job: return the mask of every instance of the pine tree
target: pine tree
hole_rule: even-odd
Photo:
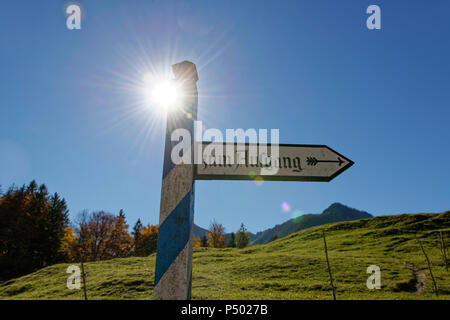
[[[245,227],[243,223],[241,223],[241,226],[239,230],[236,234],[236,247],[239,248],[243,248],[248,246],[250,242],[250,234]]]
[[[230,236],[230,241],[229,239],[228,247],[235,248],[236,246],[236,239],[235,234],[233,231]]]
[[[60,198],[57,193],[50,196],[45,185],[39,185],[33,180],[28,186],[24,185],[20,188],[10,187],[8,191],[0,197],[0,254],[0,274],[6,279],[20,276],[34,271],[40,268],[62,261],[63,257],[60,251],[61,241],[65,233],[65,229],[68,225],[68,210],[65,200]]]
[[[135,225],[134,225],[132,233],[133,239],[134,254],[137,255],[140,250],[139,245],[140,247],[140,242],[141,232],[143,228],[143,225],[140,219],[138,219]]]

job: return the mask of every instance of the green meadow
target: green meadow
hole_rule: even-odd
[[[438,214],[408,214],[378,217],[348,222],[336,223],[307,229],[263,245],[256,245],[243,249],[227,248],[223,249],[203,248],[194,249],[192,299],[333,299],[326,264],[322,232],[326,234],[330,264],[336,288],[337,299],[450,299],[450,273],[445,270],[438,239],[439,231],[443,231],[450,242],[450,211]],[[143,258],[133,257],[86,263],[87,281],[87,294],[89,299],[152,299],[155,261],[155,255]],[[69,275],[65,271],[70,264],[65,263],[51,266],[25,276],[0,284],[0,299],[83,299],[83,290],[67,290],[66,282]],[[365,284],[370,274],[365,272],[370,264],[381,267],[381,289],[369,290]],[[416,240],[416,236],[422,243],[429,258],[438,289],[438,297],[435,293],[426,260]],[[415,272],[411,269],[412,264],[417,268]]]

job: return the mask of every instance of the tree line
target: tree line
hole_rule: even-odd
[[[56,263],[67,262],[81,262],[94,261],[133,256],[147,256],[157,251],[158,226],[149,224],[144,226],[139,218],[130,233],[124,210],[120,210],[117,215],[105,211],[81,212],[73,223],[69,219],[69,211],[65,200],[56,193],[50,194],[44,184],[38,185],[35,180],[21,187],[12,186],[4,193],[0,190],[0,281],[18,277]],[[212,247],[217,248],[232,247],[243,248],[250,244],[250,234],[242,223],[239,230],[227,237],[223,226],[215,221],[211,225],[209,231],[201,238],[194,238],[194,247]]]
[[[225,229],[222,224],[215,221],[213,221],[210,227],[208,232],[202,237],[194,237],[193,247],[204,247],[223,248],[227,247],[234,248],[244,248],[249,245],[251,240],[250,235],[250,231],[249,233],[242,222],[240,228],[236,233],[233,232],[226,238]]]

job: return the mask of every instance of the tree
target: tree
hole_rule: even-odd
[[[94,212],[89,215],[83,214],[82,220],[76,230],[82,251],[83,251],[84,261],[91,261],[104,260],[109,258],[107,249],[109,244],[114,222],[114,216],[103,211]]]
[[[133,229],[132,234],[134,241],[133,251],[134,255],[139,256],[147,256],[155,252],[156,252],[157,246],[158,230],[158,226],[150,225],[150,224],[144,227],[140,219],[138,219]]]
[[[150,224],[143,228],[142,228],[136,248],[135,254],[139,256],[147,256],[155,252],[156,252],[157,246],[158,230],[158,226],[150,225]]]
[[[71,226],[65,228],[65,232],[63,237],[61,240],[61,244],[60,251],[63,256],[65,261],[74,262],[78,261],[78,255],[76,251],[76,247],[78,243],[77,238]]]
[[[103,211],[100,211],[89,214],[85,212],[81,214],[81,220],[76,230],[79,245],[83,255],[83,260],[90,261],[104,260],[119,257],[124,257],[129,254],[132,244],[132,240],[127,231],[128,225],[126,224],[124,215],[114,216]]]
[[[193,237],[193,248],[197,248],[201,247],[201,237]]]
[[[114,218],[114,223],[112,232],[111,236],[111,240],[110,255],[113,257],[124,257],[128,256],[131,250],[132,246],[132,239],[128,232],[128,225],[126,224],[126,220],[125,215],[122,209],[121,209],[118,216]]]
[[[274,241],[278,239],[278,235],[274,235],[270,240],[269,242],[270,242]]]
[[[65,200],[60,198],[58,194],[49,195],[47,188],[44,184],[39,186],[34,180],[28,186],[24,185],[20,188],[10,187],[8,191],[0,196],[0,274],[7,279],[23,275],[34,271],[40,268],[62,261],[63,257],[60,251],[61,241],[65,233],[65,229],[68,225],[68,210]]]
[[[217,248],[221,248],[225,247],[224,227],[220,224],[214,221],[213,222],[210,227],[209,232],[206,233],[206,237],[208,238],[208,244],[210,247]]]
[[[235,248],[236,246],[236,239],[235,234],[233,231],[230,236],[230,241],[229,239],[228,247]]]
[[[201,239],[201,247],[208,247],[208,239],[206,235],[206,233]]]
[[[143,225],[140,219],[139,218],[133,228],[132,234],[133,240],[133,249],[135,255],[138,249],[141,232]]]
[[[236,234],[236,247],[239,248],[243,248],[248,246],[250,242],[250,234],[245,227],[243,223],[241,223],[241,227],[240,228]]]

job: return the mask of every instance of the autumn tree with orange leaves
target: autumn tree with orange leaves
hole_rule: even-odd
[[[206,233],[206,237],[208,238],[208,244],[210,247],[217,248],[224,248],[225,246],[225,242],[224,229],[223,225],[218,223],[214,220],[209,229],[209,232]]]
[[[201,247],[201,243],[202,241],[201,237],[194,237],[193,240],[193,248],[199,248]]]
[[[126,223],[126,219],[123,210],[120,209],[119,216],[115,217],[114,225],[113,230],[111,236],[111,241],[110,254],[115,257],[125,257],[129,255],[132,245],[132,239],[128,232],[128,226]]]
[[[75,262],[79,261],[76,247],[77,245],[77,238],[71,226],[65,228],[63,237],[61,240],[61,245],[59,250],[62,255],[64,256],[64,260],[70,262]]]
[[[140,229],[138,236],[134,235],[135,237],[135,243],[134,254],[137,256],[147,256],[155,252],[156,252],[157,246],[158,230],[158,226],[150,225],[150,224]]]
[[[128,256],[132,246],[132,239],[128,233],[128,226],[125,220],[125,216],[122,211],[117,217],[103,211],[89,213],[85,212],[81,214],[81,218],[78,226],[75,230],[77,238],[77,242],[73,249],[72,255],[79,256],[84,261],[96,261]]]

